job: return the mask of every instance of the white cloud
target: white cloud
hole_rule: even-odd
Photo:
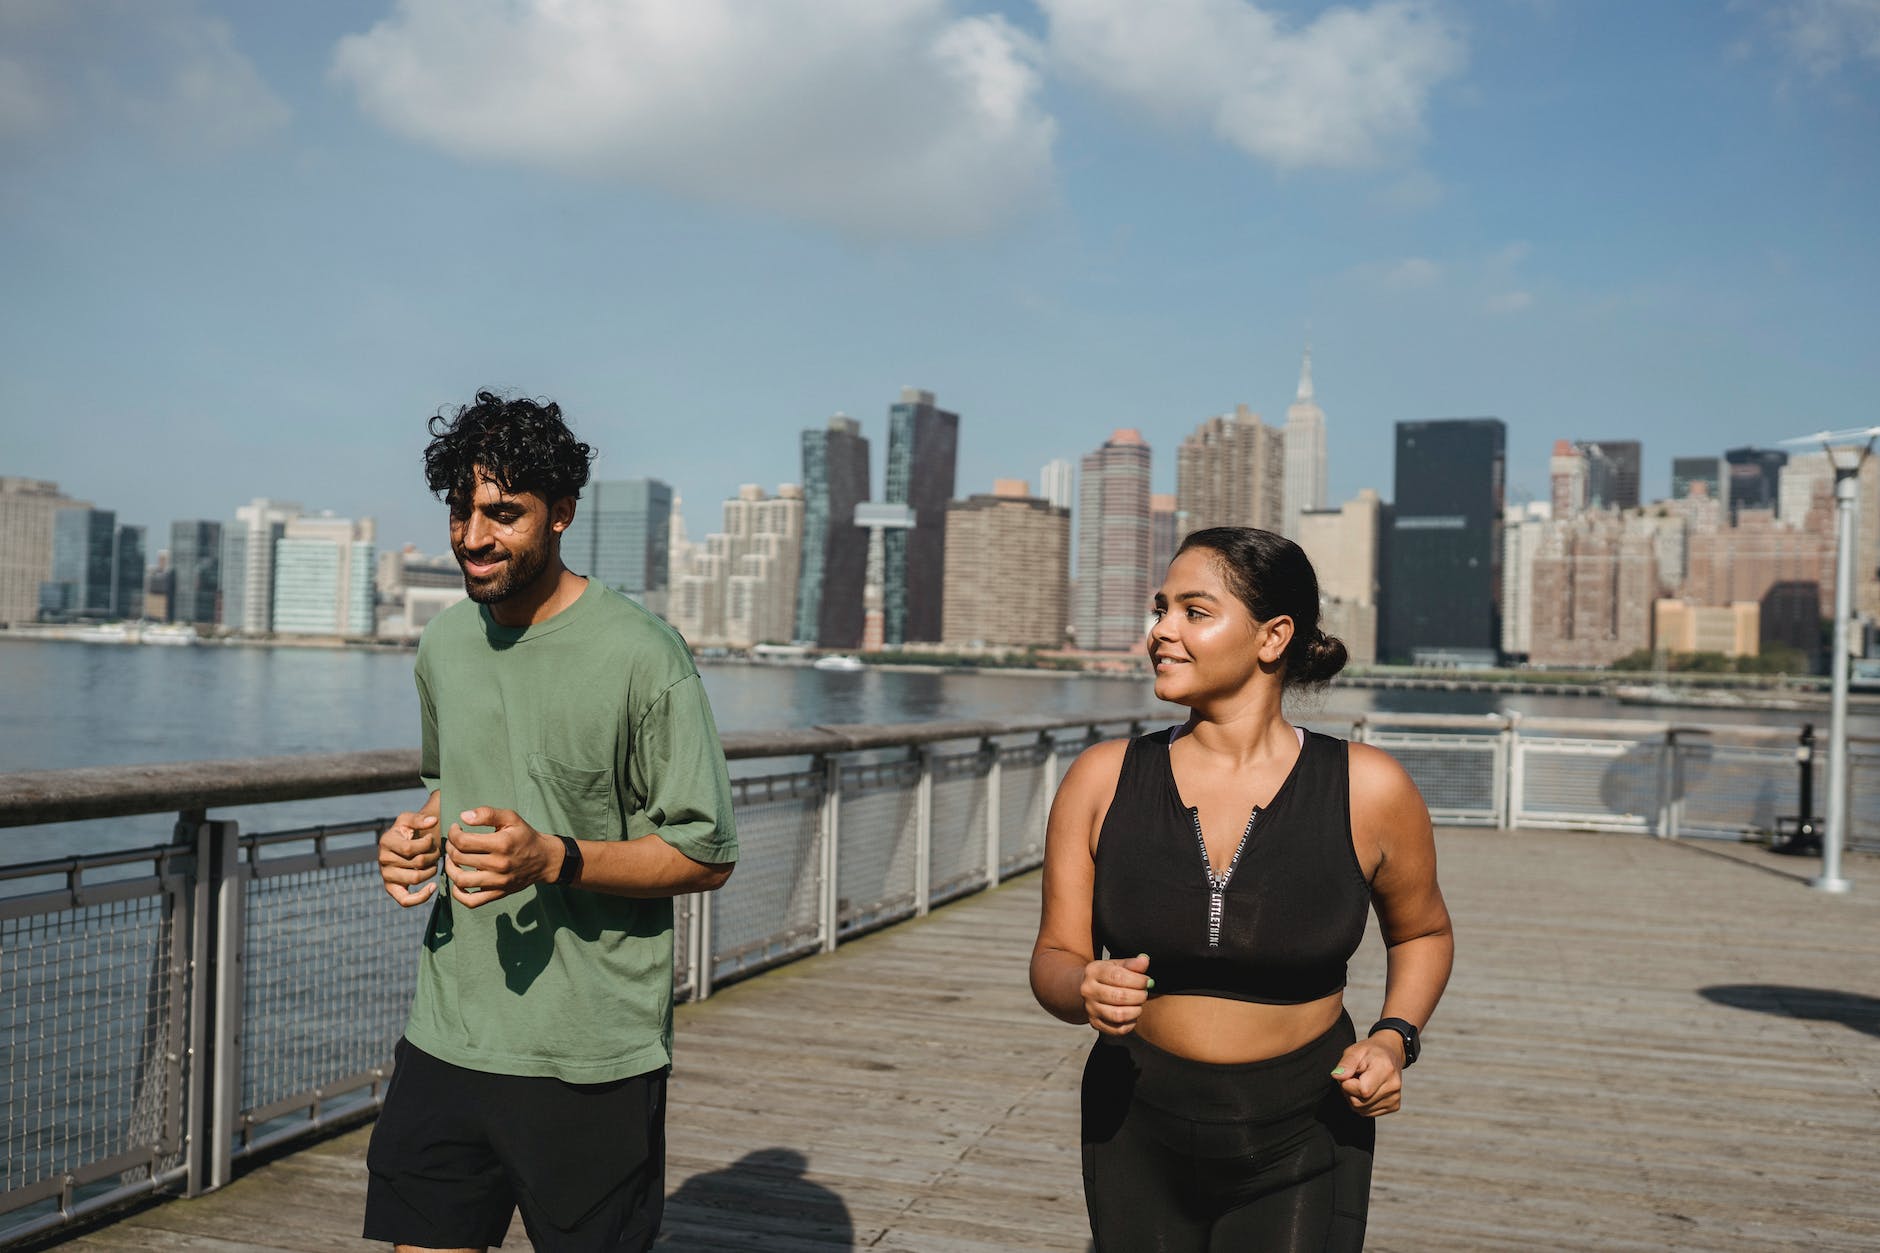
[[[1533,295],[1529,291],[1517,289],[1491,294],[1484,302],[1484,307],[1487,312],[1505,315],[1524,311],[1533,304]]]
[[[998,17],[955,17],[943,0],[635,0],[400,0],[389,19],[338,44],[332,72],[353,88],[365,112],[400,134],[462,156],[642,182],[685,196],[772,211],[869,235],[932,237],[981,233],[1047,196],[1056,123],[1039,106],[1038,52],[1024,35]]]
[[[246,144],[284,125],[291,114],[236,45],[227,23],[199,12],[193,0],[12,0],[0,8],[0,43],[8,52],[0,62],[0,140],[21,141],[51,138],[74,126],[95,125],[111,129],[132,128],[180,150],[219,150]]]
[[[1303,27],[1290,28],[1278,15],[1244,0],[1038,0],[1050,18],[1049,45],[1052,63],[1166,119],[1207,122],[1222,139],[1280,168],[1367,166],[1387,162],[1422,139],[1427,102],[1435,87],[1461,70],[1467,57],[1463,35],[1431,7],[1408,0],[1386,0],[1367,9],[1331,8]]]
[[[1784,0],[1768,12],[1781,46],[1802,68],[1819,77],[1841,70],[1846,63],[1863,61],[1880,66],[1880,0]]]

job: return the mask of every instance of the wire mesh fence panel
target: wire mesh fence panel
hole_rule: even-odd
[[[921,770],[917,760],[843,767],[838,832],[837,911],[840,934],[847,934],[915,913],[918,847],[918,793]]]
[[[1703,738],[1685,738],[1678,740],[1673,778],[1674,795],[1682,799],[1677,833],[1687,836],[1721,836],[1733,838],[1775,832],[1778,817],[1796,815],[1799,802],[1799,773],[1793,747],[1716,743]]]
[[[1500,740],[1498,735],[1452,735],[1374,730],[1368,741],[1392,755],[1417,784],[1434,822],[1462,825],[1494,825],[1499,819],[1503,777]]]
[[[1042,862],[1046,815],[1051,798],[1046,787],[1046,766],[1050,751],[1045,745],[1028,745],[1001,750],[1000,809],[1000,875],[1004,876],[1033,868]]]
[[[242,982],[241,1097],[243,1141],[270,1130],[274,1119],[310,1121],[317,1106],[351,1088],[361,1101],[371,1100],[370,1081],[373,1074],[388,1074],[396,1042],[403,1033],[415,989],[418,955],[437,897],[421,906],[401,908],[383,890],[373,844],[317,855],[300,854],[289,843],[261,849],[245,885]],[[244,839],[251,852],[257,836]]]
[[[989,766],[992,759],[989,753],[978,751],[931,755],[932,784],[929,901],[936,904],[986,884],[986,845]]]
[[[1664,743],[1658,740],[1597,740],[1522,736],[1517,742],[1522,780],[1513,821],[1516,826],[1598,829],[1658,833],[1664,793]]]
[[[733,798],[740,848],[739,866],[726,885],[715,893],[711,911],[712,935],[709,948],[713,982],[818,948],[820,941],[820,811],[825,787],[820,770],[733,780]]]
[[[1847,847],[1880,853],[1880,746],[1850,745],[1848,760],[1848,830],[1845,842]],[[1817,750],[1817,811],[1825,812],[1826,804],[1824,788],[1827,772],[1824,755]]]
[[[149,1186],[151,1178],[180,1164],[183,1146],[189,992],[187,883],[182,875],[170,874],[143,882],[148,893],[103,903],[0,915],[0,1215],[29,1217],[72,1188],[69,1199]],[[12,1224],[0,1216],[0,1233]]]

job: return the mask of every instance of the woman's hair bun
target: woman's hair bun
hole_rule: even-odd
[[[1319,630],[1315,630],[1312,637],[1303,643],[1297,675],[1287,675],[1296,685],[1313,686],[1325,684],[1343,669],[1348,659],[1348,652],[1342,641]]]

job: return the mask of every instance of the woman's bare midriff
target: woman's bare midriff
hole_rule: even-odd
[[[1284,1055],[1322,1036],[1340,1017],[1343,993],[1334,993],[1317,1001],[1290,1005],[1265,1004],[1204,995],[1152,995],[1143,1008],[1136,1030],[1146,1042],[1167,1052],[1198,1061],[1221,1064],[1243,1063]]]

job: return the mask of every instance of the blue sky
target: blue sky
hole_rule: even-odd
[[[486,385],[559,399],[611,478],[651,473],[676,485],[696,536],[740,483],[795,481],[799,430],[845,410],[885,452],[885,411],[902,385],[926,386],[962,415],[961,494],[1089,450],[1117,426],[1140,427],[1155,450],[1157,490],[1173,490],[1174,449],[1189,428],[1241,402],[1282,421],[1308,337],[1327,426],[1334,500],[1371,485],[1390,497],[1394,421],[1494,414],[1509,423],[1509,484],[1542,495],[1554,438],[1642,438],[1648,494],[1666,491],[1670,458],[1879,420],[1880,0],[1503,0],[1333,8],[1274,0],[1050,0],[994,6],[958,0],[385,0],[274,6],[185,0],[0,0],[0,472],[44,477],[163,534],[176,517],[225,517],[255,494],[379,518],[381,542],[441,549],[444,519],[418,475],[424,417]]]

